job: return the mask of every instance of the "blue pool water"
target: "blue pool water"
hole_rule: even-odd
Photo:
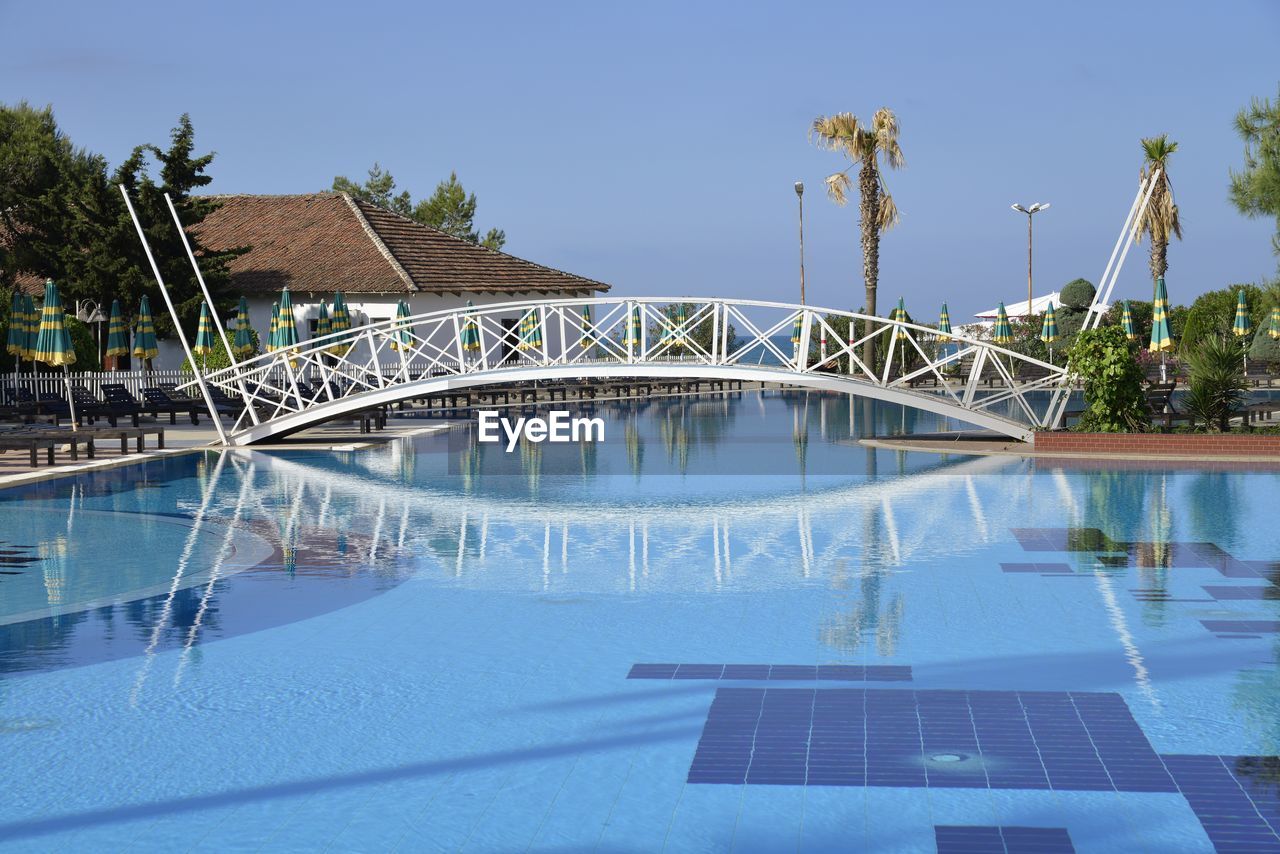
[[[199,452],[0,492],[0,850],[670,851],[1213,851],[1280,849],[1280,585],[1277,471],[1146,469],[870,450],[855,440],[866,433],[924,432],[949,426],[930,417],[833,395],[753,393],[599,406],[607,437],[601,446],[524,445],[512,453],[474,443],[468,426],[360,452]]]

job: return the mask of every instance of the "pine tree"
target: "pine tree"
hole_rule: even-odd
[[[477,201],[474,193],[468,195],[457,177],[456,172],[451,172],[449,179],[440,182],[432,196],[413,205],[409,191],[394,194],[396,184],[392,175],[375,162],[364,183],[357,183],[344,176],[334,177],[332,192],[345,192],[358,199],[377,205],[454,236],[496,250],[505,244],[505,231],[492,227],[482,238],[475,229],[474,223]]]

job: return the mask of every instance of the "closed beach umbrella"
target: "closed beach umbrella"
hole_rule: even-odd
[[[43,362],[53,367],[62,367],[67,390],[67,398],[70,409],[72,430],[75,430],[77,425],[73,396],[70,388],[68,366],[76,362],[76,355],[66,323],[65,313],[60,300],[58,289],[52,280],[46,280],[44,302],[35,348],[34,361]]]
[[[247,299],[244,296],[240,297],[236,320],[236,327],[232,345],[234,355],[238,358],[244,358],[252,355],[255,348],[249,321],[249,312]]]
[[[26,335],[24,357],[29,361],[34,361],[40,316],[35,306],[34,296],[27,294],[24,299],[25,310],[24,314]]]
[[[332,332],[332,327],[327,304],[322,300],[319,305],[317,311],[316,331],[314,337],[316,339],[322,338],[328,335]]]
[[[900,297],[898,305],[894,311],[894,315],[892,319],[900,323],[906,323],[908,316],[904,304],[904,300]],[[896,333],[896,337],[899,341],[908,339],[909,332],[905,327],[899,326]]]
[[[1245,291],[1242,288],[1238,293],[1237,307],[1232,330],[1234,335],[1238,337],[1243,337],[1249,335],[1252,330],[1250,317],[1247,304]]]
[[[135,324],[134,347],[132,353],[133,357],[142,360],[149,371],[151,367],[151,360],[158,356],[158,345],[148,296],[144,294],[141,299],[140,305]]]
[[[1168,320],[1168,300],[1165,282],[1163,276],[1157,278],[1155,299],[1153,305],[1152,331],[1148,351],[1153,352],[1159,352],[1161,356],[1161,382],[1167,382],[1165,352],[1171,350],[1173,346]]]
[[[1280,306],[1274,306],[1271,312],[1268,334],[1272,339],[1280,339]]]
[[[543,340],[540,320],[537,308],[530,308],[523,316],[520,325],[520,340],[518,345],[519,349],[530,350],[542,349]]]
[[[6,343],[6,351],[20,361],[25,355],[27,346],[27,323],[25,309],[25,296],[15,289],[12,299]]]
[[[104,356],[113,370],[117,370],[119,366],[119,358],[129,354],[128,337],[128,328],[122,316],[119,300],[113,300],[109,320],[109,332]]]
[[[1241,289],[1238,293],[1237,307],[1232,330],[1235,337],[1243,339],[1252,332],[1251,321],[1248,311],[1245,291]],[[1243,349],[1244,368],[1247,374],[1247,349]]]
[[[624,346],[640,346],[642,343],[642,336],[643,330],[639,305],[633,306],[630,318],[625,330],[624,341]]]
[[[1040,338],[1048,347],[1050,363],[1052,361],[1053,349],[1052,345],[1058,338],[1058,332],[1055,309],[1053,303],[1050,301],[1043,316],[1042,327]]]
[[[595,342],[590,305],[584,305],[582,309],[582,336],[578,344],[584,349],[592,346]]]
[[[798,313],[794,322],[790,340],[793,346],[793,353],[798,353],[798,351],[802,335],[803,326],[802,319],[802,315]]]
[[[673,342],[674,346],[678,347],[683,346],[686,342],[686,336],[684,328],[687,321],[687,316],[685,307],[683,303],[677,303],[674,318]]]
[[[207,362],[207,355],[214,351],[214,333],[207,303],[202,303],[199,318],[197,331],[192,348],[193,354],[205,357]]]
[[[282,290],[279,306],[279,320],[276,335],[277,339],[276,343],[277,349],[285,349],[296,350],[299,343],[298,332],[294,315],[290,291],[287,287]]]
[[[393,350],[407,350],[411,348],[413,339],[413,327],[407,323],[402,324],[398,322],[395,329],[391,346]],[[410,316],[410,310],[406,301],[398,300],[396,317],[397,321],[406,321]]]
[[[274,352],[277,348],[277,341],[280,315],[278,302],[273,302],[272,307],[269,329],[266,345],[266,352]]]
[[[942,307],[938,325],[938,336],[939,340],[944,341],[949,340],[952,334],[952,331],[947,304],[945,302]]]
[[[461,345],[463,352],[478,352],[481,348],[481,344],[478,326],[474,318],[470,316],[469,311],[460,333]],[[470,310],[473,306],[472,300],[467,300],[466,306]]]
[[[1129,300],[1125,300],[1123,304],[1122,321],[1122,327],[1128,340],[1135,341],[1138,337],[1130,308]]]
[[[346,304],[344,294],[340,291],[336,291],[333,298],[331,313],[331,333],[343,333],[348,331],[352,328],[350,312]],[[347,342],[348,336],[340,335],[335,335],[334,344],[328,348],[328,352],[337,356],[344,356],[350,347]]]
[[[995,343],[1003,345],[1011,342],[1013,337],[1009,319],[1003,302],[1001,301],[998,307],[998,311],[992,339]]]

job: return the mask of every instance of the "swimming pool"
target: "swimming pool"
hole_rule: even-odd
[[[474,443],[468,427],[358,452],[204,452],[0,491],[0,749],[4,752],[0,847],[9,850],[894,850],[1211,851],[1280,849],[1279,531],[1273,520],[1280,484],[1277,472],[1123,468],[870,450],[856,443],[858,434],[937,430],[933,417],[837,396],[773,391],[599,406],[607,441],[597,446],[524,445],[511,454]]]

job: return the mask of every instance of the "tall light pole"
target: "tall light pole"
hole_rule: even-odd
[[[799,236],[800,258],[800,301],[802,305],[806,304],[805,293],[804,255],[803,232],[803,198],[804,186],[802,182],[798,181],[793,185],[797,196],[799,204]]]
[[[1034,203],[1027,208],[1019,204],[1010,205],[1013,210],[1026,214],[1028,218],[1028,263],[1027,276],[1028,298],[1024,318],[1030,317],[1033,296],[1032,287],[1032,219],[1033,215],[1050,207],[1050,203]]]

